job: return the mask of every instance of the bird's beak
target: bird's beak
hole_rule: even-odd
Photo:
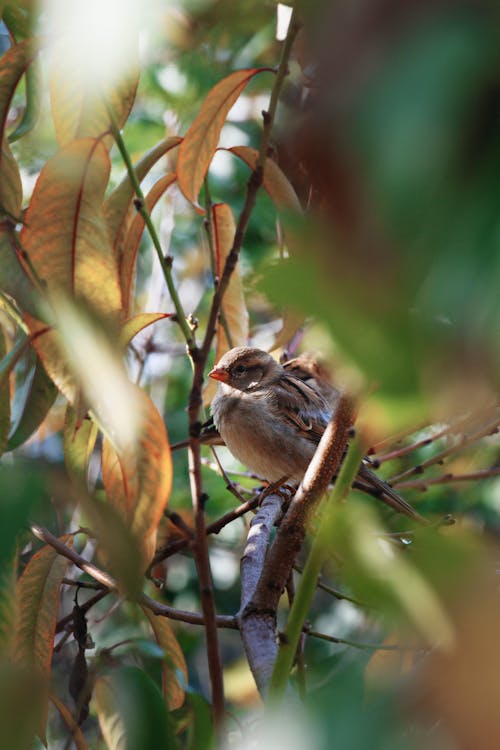
[[[208,374],[209,377],[220,382],[227,383],[229,379],[229,374],[227,370],[220,368],[214,367]]]

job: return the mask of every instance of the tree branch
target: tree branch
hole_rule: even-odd
[[[291,574],[296,555],[302,545],[308,520],[320,497],[324,492],[343,457],[353,416],[353,409],[350,401],[345,395],[341,397],[335,416],[329,422],[305,475],[278,529],[275,540],[265,559],[261,550],[255,561],[242,603],[243,607],[240,614],[240,629],[244,638],[245,649],[260,692],[264,697],[267,693],[277,653],[277,643],[276,614],[279,600]],[[263,527],[261,546],[269,540],[268,528]],[[256,565],[260,561],[260,576]],[[276,508],[274,500],[271,507]]]

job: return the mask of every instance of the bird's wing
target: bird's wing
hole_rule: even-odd
[[[282,377],[276,387],[272,392],[272,396],[277,412],[296,428],[300,435],[314,443],[318,443],[325,429],[331,414],[331,408],[323,396],[300,379],[288,374]]]

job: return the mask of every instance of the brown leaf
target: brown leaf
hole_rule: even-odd
[[[37,677],[47,686],[50,681],[52,652],[59,605],[59,597],[60,587],[68,565],[68,560],[60,555],[50,546],[45,546],[31,558],[18,582],[17,593],[19,616],[14,657],[18,663],[34,670]],[[48,706],[46,697],[42,725],[39,729],[41,739],[44,740]],[[72,536],[65,536],[60,540],[68,546],[72,546],[73,540]]]
[[[26,71],[37,53],[36,48],[32,40],[26,40],[10,48],[0,59],[0,139],[2,146],[0,153],[0,208],[15,217],[19,216],[22,198],[22,191],[18,168],[5,138],[5,126],[12,98],[21,77]]]
[[[287,210],[301,213],[301,207],[300,202],[293,187],[286,176],[277,164],[272,159],[267,158],[264,165],[263,186],[270,196],[278,210]],[[228,149],[248,165],[251,169],[255,169],[258,157],[258,151],[248,146],[238,146]]]
[[[18,165],[13,155],[6,138],[4,138],[2,143],[0,157],[0,211],[6,212],[10,217],[19,218],[21,213],[23,193],[21,179]]]
[[[26,216],[21,240],[39,277],[46,283],[49,293],[60,288],[78,298],[84,298],[97,310],[106,315],[116,315],[121,308],[121,297],[116,260],[114,256],[102,210],[102,202],[109,175],[110,164],[108,154],[101,142],[91,139],[84,139],[72,143],[62,149],[47,161],[38,178]]]
[[[126,234],[119,259],[120,271],[120,279],[125,309],[127,312],[129,308],[132,284],[137,253],[145,224],[143,217],[138,213],[134,218]],[[149,192],[146,198],[146,207],[149,213],[151,213],[155,205],[165,192],[176,180],[176,175],[171,172],[158,180]]]
[[[222,307],[223,323],[217,323],[215,361],[217,362],[229,348],[247,344],[249,333],[249,317],[245,302],[241,277],[238,266],[232,274],[223,299]],[[216,276],[221,277],[226,259],[233,245],[235,230],[235,224],[231,209],[227,204],[221,203],[213,206],[212,213],[214,237]],[[211,379],[204,390],[203,399],[206,404],[210,402],[215,394],[217,383]],[[229,341],[225,331],[229,332],[230,340]]]
[[[71,712],[63,702],[55,695],[52,692],[49,697],[51,701],[60,714],[71,735],[77,750],[88,750],[88,745],[81,729],[77,726],[74,718]]]
[[[128,70],[117,77],[109,78],[110,70],[104,73],[104,81],[100,81],[90,90],[87,81],[88,73],[78,58],[71,54],[71,41],[63,39],[54,45],[51,58],[50,75],[50,96],[56,136],[60,145],[65,145],[74,140],[88,137],[97,138],[108,132],[110,127],[109,107],[118,126],[121,127],[127,119],[135,99],[139,76],[137,48],[131,45]],[[113,138],[109,135],[104,141],[109,149],[113,144]]]
[[[168,710],[172,711],[182,706],[185,698],[185,692],[177,676],[176,671],[182,672],[187,684],[188,677],[186,661],[171,626],[166,617],[156,615],[147,608],[141,607],[144,613],[150,622],[156,641],[165,654],[162,670],[162,683],[163,693]]]
[[[150,398],[142,391],[137,388],[137,396],[142,407],[141,422],[136,444],[118,450],[107,437],[103,441],[102,466],[103,483],[109,500],[118,510],[143,548],[148,560],[154,551],[156,531],[169,497],[172,480],[172,466],[170,449],[164,422]]]
[[[253,68],[234,72],[215,85],[204,100],[199,113],[186,134],[180,146],[177,169],[179,186],[185,197],[191,202],[196,204],[199,192],[209,166],[218,144],[220,133],[229,111],[251,78],[258,73],[270,69],[264,68]],[[198,208],[202,214],[202,209]]]

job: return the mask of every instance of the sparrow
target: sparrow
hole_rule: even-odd
[[[209,377],[219,381],[219,387],[211,405],[211,412],[215,429],[231,453],[252,472],[272,483],[282,480],[294,484],[300,483],[325,429],[339,401],[340,391],[330,383],[326,370],[308,355],[302,355],[283,364],[278,363],[272,356],[260,349],[242,346],[229,350],[209,373]],[[367,465],[370,459],[364,459],[358,471],[357,483],[398,511],[418,520],[424,520],[393,488],[370,471]]]

